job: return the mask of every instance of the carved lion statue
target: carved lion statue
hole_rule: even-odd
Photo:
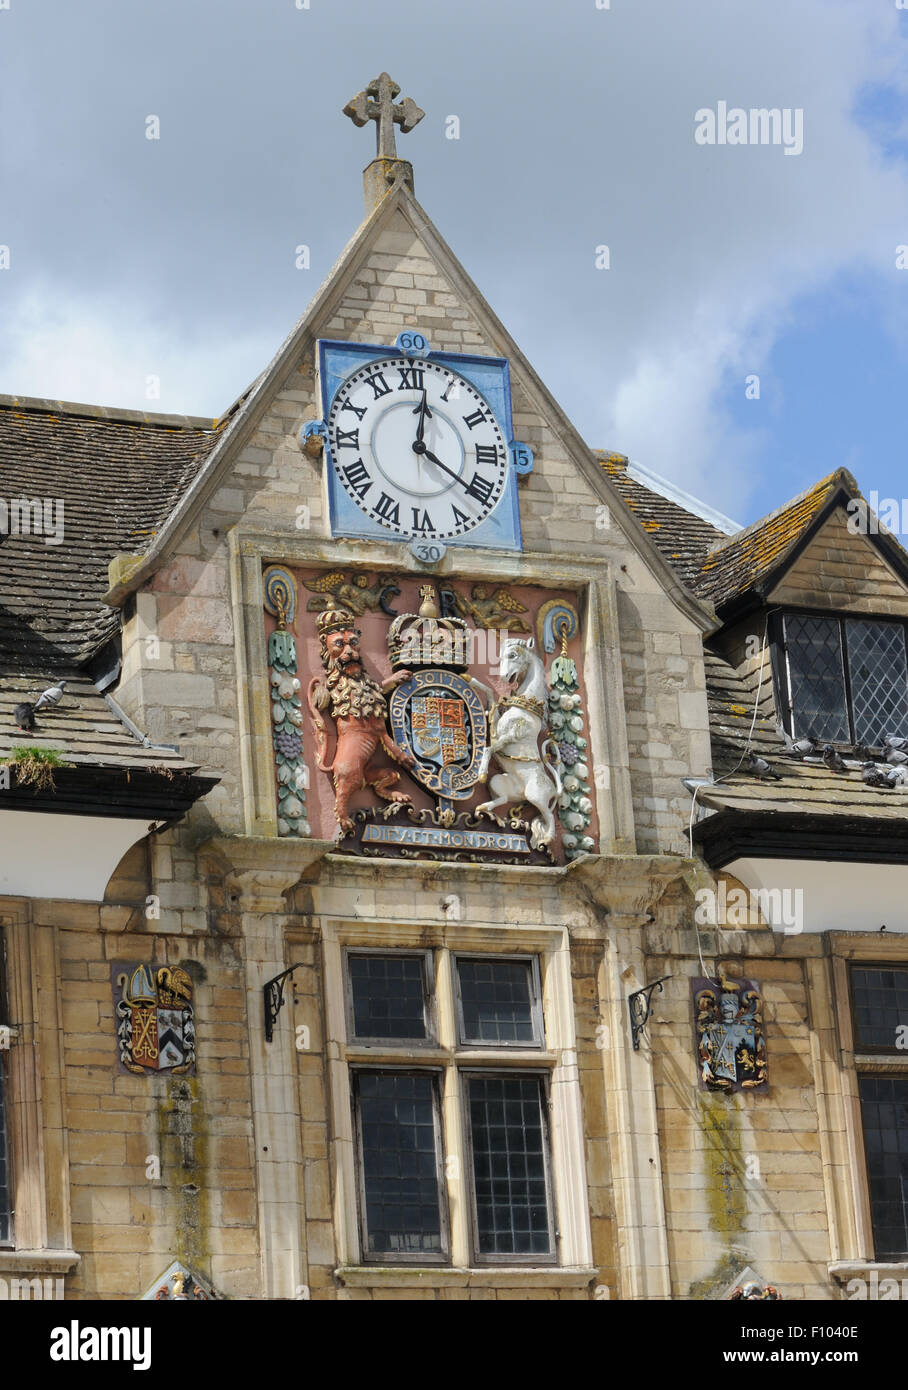
[[[410,671],[398,671],[381,686],[364,672],[360,650],[360,636],[353,613],[342,608],[320,612],[317,621],[321,658],[325,674],[311,679],[306,696],[314,722],[318,753],[317,768],[332,774],[335,793],[335,815],[341,829],[348,833],[354,828],[348,805],[353,794],[368,785],[381,797],[391,802],[411,804],[412,798],[404,792],[390,790],[400,780],[400,773],[391,767],[372,769],[371,760],[380,747],[395,763],[411,768],[415,761],[411,754],[397,746],[387,731],[385,692],[410,677]],[[333,759],[328,760],[329,733],[324,714],[334,722],[336,744]]]

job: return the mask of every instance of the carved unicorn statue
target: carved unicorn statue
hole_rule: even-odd
[[[544,738],[540,752],[539,739],[547,724],[547,693],[543,661],[536,655],[534,638],[523,640],[509,638],[502,643],[498,675],[515,687],[514,692],[499,698],[474,677],[472,681],[486,692],[490,700],[490,742],[483,755],[479,780],[486,781],[491,757],[495,758],[502,771],[490,779],[491,799],[476,808],[476,815],[493,815],[496,809],[508,803],[528,802],[540,813],[532,822],[530,844],[535,849],[544,849],[552,844],[555,833],[554,807],[563,790],[560,753],[553,737]]]

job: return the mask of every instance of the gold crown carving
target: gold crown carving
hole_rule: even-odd
[[[388,646],[392,668],[417,669],[421,667],[467,669],[470,661],[471,632],[467,623],[458,617],[440,618],[434,586],[427,584],[420,588],[421,603],[417,614],[400,614],[393,620],[388,633]]]
[[[319,612],[316,622],[317,632],[320,638],[324,638],[334,632],[343,631],[357,631],[357,618],[351,611],[344,609],[329,609]]]

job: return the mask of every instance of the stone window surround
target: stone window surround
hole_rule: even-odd
[[[585,1169],[584,1143],[574,1025],[568,932],[563,928],[481,927],[460,923],[427,927],[424,922],[389,923],[323,918],[327,1056],[337,1191],[336,1206],[339,1277],[350,1284],[449,1285],[509,1276],[500,1265],[473,1271],[472,1236],[466,1200],[460,1197],[466,1180],[460,1086],[445,1085],[442,1104],[443,1122],[448,1141],[446,1156],[457,1155],[462,1179],[448,1182],[448,1202],[451,1218],[451,1263],[421,1271],[410,1265],[391,1270],[359,1265],[359,1222],[356,1166],[348,1068],[352,1062],[420,1065],[435,1059],[424,1049],[362,1047],[346,1043],[344,947],[413,948],[500,955],[537,954],[541,957],[547,1049],[490,1049],[481,1053],[483,1066],[524,1069],[545,1067],[551,1075],[551,1160],[558,1242],[558,1262],[550,1266],[520,1266],[519,1278],[554,1284],[564,1279],[584,1284],[594,1277]],[[441,966],[437,980],[437,1010],[442,1050],[438,1053],[449,1075],[477,1063],[478,1050],[455,1046],[455,1013],[450,971]]]
[[[610,561],[586,558],[582,564],[548,554],[528,552],[509,554],[482,549],[450,548],[439,566],[421,566],[404,546],[378,541],[315,540],[286,533],[276,534],[238,526],[229,531],[231,595],[238,687],[238,709],[245,834],[253,836],[277,837],[270,694],[264,616],[263,569],[269,563],[295,567],[344,565],[427,580],[499,581],[503,583],[573,590],[580,598],[588,730],[597,765],[608,768],[607,786],[595,787],[601,853],[634,853],[635,839],[624,701],[616,585]],[[304,750],[311,753],[311,740],[304,740]]]
[[[6,940],[7,1001],[13,1034],[8,1063],[8,1140],[14,1212],[12,1248],[0,1248],[0,1273],[23,1278],[67,1274],[77,1266],[81,1258],[72,1248],[68,1151],[63,1083],[62,1024],[58,986],[60,976],[55,928],[33,924],[27,903],[9,899],[0,904],[0,931]]]
[[[858,933],[829,933],[827,961],[817,960],[811,975],[811,1016],[820,1017],[826,985],[835,1029],[836,1055],[825,1070],[825,1085],[821,1084],[822,1066],[815,1065],[816,1089],[821,1145],[827,1189],[831,1259],[828,1266],[829,1276],[839,1283],[877,1271],[880,1278],[899,1277],[908,1265],[876,1261],[858,1084],[859,1074],[908,1074],[908,1056],[855,1053],[850,984],[850,964],[905,966],[908,961],[908,948],[902,938]],[[819,1062],[820,1044],[815,1041],[815,1063]],[[838,1183],[834,1171],[837,1166],[844,1170]],[[822,980],[821,971],[828,965],[827,981]]]

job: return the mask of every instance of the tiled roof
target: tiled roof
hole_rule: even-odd
[[[624,455],[597,451],[598,460],[636,518],[687,586],[694,594],[718,605],[727,603],[774,572],[840,487],[855,496],[860,496],[854,477],[841,468],[767,516],[730,536],[702,517],[645,486],[628,472],[629,461]]]
[[[767,652],[761,684],[758,669],[743,675],[713,650],[705,649],[704,656],[715,784],[698,792],[698,804],[706,811],[734,810],[845,816],[893,821],[908,820],[908,789],[869,788],[862,781],[859,759],[846,757],[847,772],[832,773],[819,758],[801,761],[786,756],[784,739],[777,730],[772,678]],[[622,455],[600,452],[597,456],[634,515],[691,590],[719,604],[743,592],[777,568],[839,488],[860,495],[852,475],[841,469],[781,508],[731,537],[678,503],[657,494],[628,473],[628,460]],[[782,781],[758,781],[745,767],[747,748],[768,759]]]
[[[109,563],[117,552],[142,553],[218,439],[215,422],[111,411],[88,406],[0,397],[0,763],[17,747],[54,749],[73,767],[189,771],[180,754],[144,745],[135,738],[80,666],[116,631],[119,613],[104,606]],[[37,712],[37,728],[28,732],[18,729],[12,712],[20,702],[33,702],[45,687],[63,678],[68,683],[60,705]],[[21,499],[39,503],[40,533],[31,506],[27,530],[9,505]],[[47,544],[62,513],[61,544]]]
[[[705,663],[715,786],[703,788],[698,794],[698,804],[707,809],[799,813],[815,815],[845,815],[886,820],[908,820],[908,788],[870,788],[861,780],[861,761],[845,753],[847,772],[831,772],[820,759],[799,760],[786,756],[784,738],[777,732],[771,673],[767,655],[761,687],[758,670],[745,677],[714,652],[705,652]],[[745,756],[748,746],[769,762],[782,781],[758,780],[746,770]],[[760,697],[756,721],[753,714],[759,687]],[[748,735],[753,724],[753,736],[748,744]]]
[[[0,397],[0,503],[22,498],[45,500],[53,510],[63,501],[64,541],[50,546],[44,534],[6,534],[0,540],[0,671],[46,677],[87,659],[116,629],[118,614],[103,605],[109,561],[119,552],[143,553],[216,442],[215,423],[110,411],[78,405]]]
[[[56,707],[39,710],[35,716],[36,728],[27,732],[17,727],[14,716],[15,707],[22,702],[34,703],[44,684],[20,677],[0,677],[0,763],[5,762],[17,746],[59,751],[69,765],[117,768],[188,770],[185,760],[171,749],[142,744],[131,733],[85,673],[72,671],[67,675],[63,698]]]
[[[725,602],[750,588],[776,569],[838,490],[844,486],[852,495],[858,495],[857,483],[846,470],[838,470],[772,513],[730,538],[726,537],[705,556],[693,581],[695,592],[716,602]]]
[[[694,592],[698,592],[696,582],[708,552],[719,543],[728,539],[727,535],[711,523],[683,507],[677,502],[646,487],[628,472],[628,458],[619,454],[596,450],[596,456],[607,475],[641,526],[685,584]]]

